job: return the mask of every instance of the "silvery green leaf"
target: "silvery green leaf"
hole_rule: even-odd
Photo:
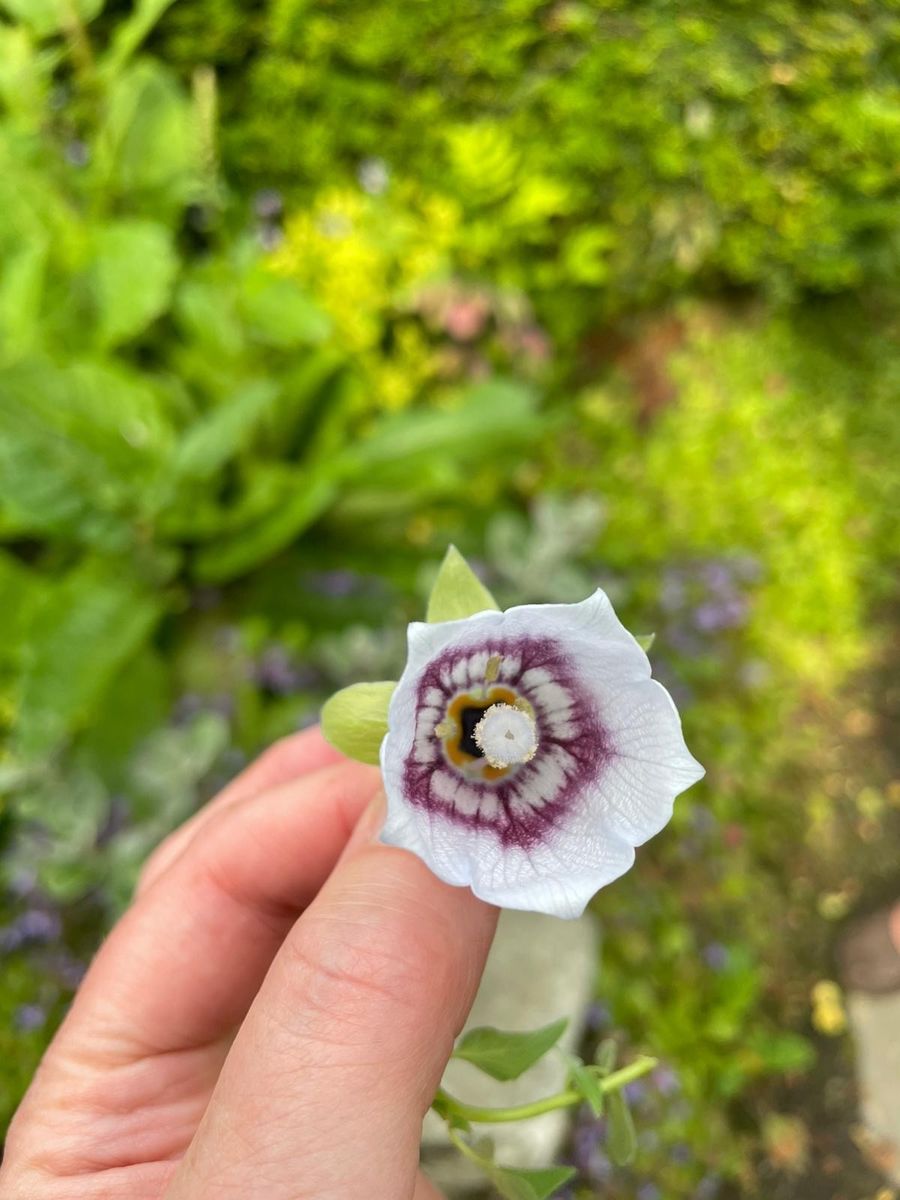
[[[575,1169],[571,1167],[554,1167],[538,1169],[521,1169],[505,1167],[495,1167],[489,1173],[495,1188],[506,1200],[547,1200],[575,1175]]]
[[[515,1079],[535,1063],[557,1043],[567,1025],[567,1018],[562,1018],[544,1027],[528,1032],[508,1032],[489,1027],[473,1029],[464,1036],[454,1051],[454,1057],[470,1062],[479,1069],[497,1080],[506,1081]]]
[[[456,547],[449,546],[430,594],[426,617],[427,622],[434,623],[465,618],[479,612],[499,609],[495,599],[474,573]]]
[[[321,712],[321,728],[326,739],[348,757],[370,764],[378,765],[380,745],[387,730],[387,717],[389,701],[396,685],[392,680],[381,682],[357,683],[339,691],[326,702]]]

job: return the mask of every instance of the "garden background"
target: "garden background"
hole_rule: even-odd
[[[632,630],[655,630],[654,668],[682,706],[689,745],[709,771],[628,876],[596,899],[605,934],[592,1025],[664,1064],[630,1093],[642,1148],[633,1168],[611,1167],[599,1125],[583,1125],[573,1146],[582,1196],[859,1198],[877,1194],[882,1178],[857,1124],[851,1052],[832,954],[841,921],[896,892],[900,821],[900,755],[888,732],[900,709],[895,625],[900,387],[900,4],[895,0],[430,0],[0,0],[0,733],[0,1129],[14,1107],[100,935],[124,904],[146,852],[267,742],[314,719],[323,697],[347,681],[397,677],[404,622],[417,615],[448,540],[471,556],[502,603],[578,599],[602,584]]]

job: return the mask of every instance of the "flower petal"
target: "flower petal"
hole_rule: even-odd
[[[651,678],[648,656],[617,618],[606,595],[601,591],[576,605],[528,605],[438,624],[414,623],[408,628],[409,661],[389,705],[389,730],[380,752],[389,809],[382,840],[417,852],[442,880],[467,887],[492,904],[577,916],[597,890],[626,871],[634,861],[634,848],[659,831],[670,817],[674,797],[704,773],[685,747],[678,714],[667,692]],[[540,737],[536,755],[527,759],[478,760],[479,744],[465,741],[463,716],[476,723],[487,705],[518,704],[534,721]]]

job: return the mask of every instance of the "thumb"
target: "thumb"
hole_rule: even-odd
[[[169,1200],[194,1200],[214,1194],[221,1200],[254,1195],[262,1183],[268,1200],[293,1200],[300,1195],[318,1200],[408,1200],[413,1197],[422,1120],[436,1090],[456,1036],[471,1006],[494,930],[498,913],[466,890],[443,884],[414,855],[370,841],[381,815],[370,811],[328,882],[285,940],[231,1049],[205,1117],[168,1193]]]

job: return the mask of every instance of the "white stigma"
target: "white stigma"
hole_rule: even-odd
[[[473,731],[474,740],[490,766],[500,769],[516,764],[528,762],[534,757],[538,744],[536,724],[533,718],[523,710],[505,703],[497,703],[488,708]]]

